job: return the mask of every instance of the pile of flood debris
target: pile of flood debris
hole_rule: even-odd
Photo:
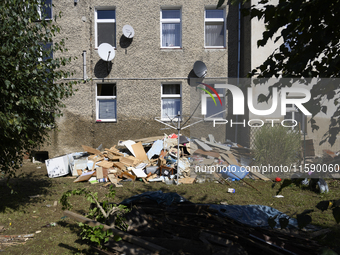
[[[233,142],[228,141],[223,144],[215,141],[213,135],[209,135],[208,138],[192,139],[174,134],[168,135],[152,137],[140,139],[119,141],[117,145],[103,149],[101,145],[96,149],[86,145],[82,145],[83,152],[78,152],[46,160],[46,164],[48,175],[51,178],[68,175],[70,174],[75,178],[74,182],[78,182],[87,181],[93,184],[102,182],[109,184],[113,183],[117,187],[121,187],[122,181],[134,181],[138,180],[148,183],[161,181],[170,184],[191,184],[195,182],[204,182],[210,178],[216,180],[229,178],[233,180],[239,180],[246,177],[257,179],[267,180],[269,179],[257,172],[242,171],[235,171],[236,168],[249,165],[252,161],[251,154],[251,150]],[[211,167],[220,166],[223,171],[211,171],[200,167],[205,166]],[[226,167],[233,167],[232,171]],[[209,177],[204,175],[209,173]]]

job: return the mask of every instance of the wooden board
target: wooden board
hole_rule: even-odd
[[[96,173],[97,179],[101,179],[105,176],[103,176],[103,171],[102,167],[98,167],[96,170]]]
[[[212,148],[209,146],[204,142],[199,141],[198,139],[194,139],[194,142],[202,148],[203,150],[208,151],[212,151]]]
[[[250,172],[251,174],[262,180],[269,181],[270,181],[270,179],[258,172],[254,171],[255,172]]]
[[[119,162],[113,162],[113,165],[117,167],[122,170],[126,170],[126,168],[124,164]]]
[[[178,180],[179,183],[186,184],[193,184],[195,182],[195,178],[187,177],[186,178],[182,178]]]
[[[148,158],[143,146],[141,142],[137,142],[139,143],[134,144],[131,146],[136,156],[136,158],[137,158],[144,161],[144,160],[148,160]]]
[[[87,152],[91,154],[100,155],[101,153],[100,151],[91,147],[84,145],[82,145],[82,148]]]
[[[132,166],[134,164],[134,160],[130,159],[126,157],[120,157],[119,162],[122,163],[127,166]]]
[[[209,152],[201,150],[202,149],[198,149],[193,153],[195,154],[199,154],[213,157],[218,158],[220,157],[220,154],[216,152],[209,151]]]
[[[112,167],[114,163],[113,162],[109,162],[109,161],[104,160],[98,163],[96,163],[97,165],[98,166],[106,168],[111,168]]]

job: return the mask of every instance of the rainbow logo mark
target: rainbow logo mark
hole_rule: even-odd
[[[215,94],[219,100],[219,101],[222,107],[222,102],[220,97],[215,89],[211,86],[207,84],[203,83],[198,83],[201,84],[208,88],[215,93]],[[217,105],[215,98],[208,90],[198,87],[200,89],[204,91],[208,94],[210,95],[210,96],[213,100],[215,104],[216,107]]]

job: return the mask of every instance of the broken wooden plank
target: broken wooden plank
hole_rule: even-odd
[[[124,171],[125,169],[126,171],[126,167],[123,163],[117,162],[113,162],[113,165]]]
[[[209,146],[205,143],[207,142],[201,142],[200,140],[196,139],[194,139],[194,142],[200,146],[203,150],[208,151],[212,151],[213,149]]]
[[[103,179],[104,175],[103,177],[103,171],[102,167],[98,167],[96,170],[96,175],[97,179]]]
[[[107,168],[111,168],[112,167],[114,163],[113,162],[109,162],[109,161],[104,160],[102,161],[98,163],[97,164],[96,162],[97,166]]]
[[[99,226],[103,225],[103,231],[109,230],[109,229],[114,233],[112,234],[120,236],[123,240],[135,244],[139,246],[147,249],[151,251],[169,251],[163,247],[157,245],[152,243],[145,240],[129,234],[125,232],[121,231],[99,222],[85,217],[79,214],[72,212],[68,211],[64,211],[64,215],[69,217],[77,221],[87,224],[92,227]]]
[[[222,149],[228,151],[230,150],[230,147],[229,146],[216,143],[213,143],[208,141],[204,141],[205,144],[208,145]]]
[[[84,145],[82,145],[82,148],[87,152],[91,154],[98,155],[102,154],[101,153],[100,151],[91,147]]]
[[[270,181],[270,179],[260,173],[256,171],[250,171],[251,174],[262,180],[269,181]]]
[[[216,152],[208,151],[209,152],[205,151],[201,150],[202,149],[198,149],[193,153],[196,154],[197,154],[209,156],[217,158],[221,157],[220,156],[220,154]]]
[[[124,172],[123,171],[122,176],[130,179],[134,181],[136,180],[136,176],[128,173],[129,172]]]
[[[120,162],[129,167],[130,166],[134,165],[134,160],[130,159],[126,157],[120,157],[119,162]]]
[[[178,183],[185,184],[192,184],[194,183],[196,178],[186,177],[187,178],[182,178],[178,180]]]

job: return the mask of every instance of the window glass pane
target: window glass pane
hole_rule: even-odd
[[[167,24],[162,24],[162,45],[163,47],[167,47],[180,46],[180,24],[178,23],[165,23]]]
[[[162,10],[162,19],[172,19],[176,18],[179,19],[180,17],[180,10]]]
[[[224,46],[224,24],[222,23],[218,24],[206,24],[205,29],[205,40],[206,46]]]
[[[116,96],[116,89],[115,84],[98,84],[97,87],[97,96]]]
[[[114,99],[100,99],[99,102],[99,119],[116,119],[116,100]]]
[[[175,99],[162,99],[162,118],[166,118],[165,119],[169,118],[173,118],[177,116],[180,111],[181,105],[181,99],[177,98]]]
[[[100,19],[115,19],[115,10],[97,10],[97,18]]]
[[[115,38],[116,31],[115,33],[115,23],[97,23],[98,33],[98,46],[103,43],[108,43],[114,47],[115,47],[116,43]]]
[[[222,10],[206,10],[206,18],[224,18],[224,11]]]
[[[162,94],[180,94],[180,85],[178,84],[163,84]]]
[[[42,0],[41,3],[41,18],[47,19],[51,19],[52,17],[52,0]]]
[[[222,102],[222,107],[217,97],[215,97],[216,104],[216,106],[212,98],[208,97],[210,98],[207,98],[207,115],[204,117],[209,118],[209,117],[214,118],[224,118],[225,114],[225,109],[226,111],[225,105],[224,98],[221,98]],[[217,114],[218,113],[220,114]],[[213,115],[215,116],[212,116]]]

